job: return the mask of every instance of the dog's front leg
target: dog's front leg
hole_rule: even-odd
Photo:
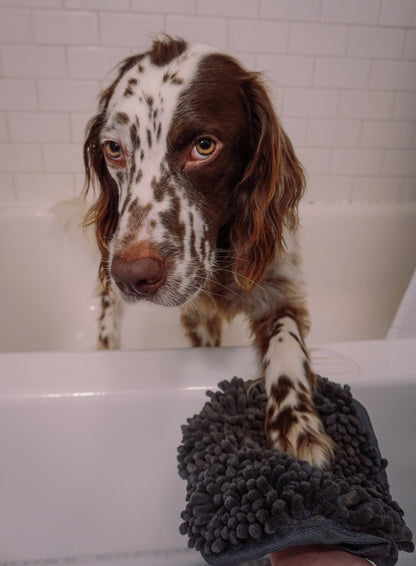
[[[121,303],[112,290],[109,285],[103,285],[99,279],[98,286],[98,295],[100,302],[100,312],[98,320],[98,336],[97,349],[104,350],[118,349],[120,346],[119,325],[119,321],[121,314]]]
[[[311,464],[322,468],[330,461],[333,449],[333,442],[325,432],[313,402],[313,393],[316,377],[312,370],[308,353],[306,349],[296,316],[290,312],[283,312],[275,318],[274,324],[259,321],[253,328],[257,335],[257,341],[262,343],[262,366],[268,399],[266,407],[265,424],[266,433],[272,446],[300,460],[306,460]],[[266,327],[270,328],[268,336],[265,332]]]
[[[199,301],[197,305],[191,303],[181,308],[181,324],[185,330],[185,334],[189,341],[192,347],[217,347],[221,345],[222,331],[222,318],[218,312]]]

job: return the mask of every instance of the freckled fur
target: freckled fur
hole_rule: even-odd
[[[188,45],[183,40],[157,39],[148,52],[128,58],[120,65],[118,77],[101,95],[97,115],[90,121],[84,146],[86,190],[95,185],[99,194],[85,221],[94,223],[102,258],[100,273],[102,300],[99,345],[104,348],[117,347],[115,321],[117,302],[147,300],[160,305],[182,307],[181,322],[192,346],[219,346],[223,322],[242,312],[248,318],[268,396],[265,418],[265,431],[272,446],[322,467],[331,459],[332,442],[325,432],[311,400],[315,379],[305,343],[309,322],[296,241],[299,201],[306,187],[302,167],[273,109],[261,77],[248,71],[232,58],[205,47]],[[195,163],[191,158],[195,142],[203,137],[214,138],[219,144],[212,159]],[[123,149],[124,163],[114,165],[106,161],[101,149],[103,139],[115,140]],[[113,277],[112,270],[120,259],[129,278],[128,286]],[[134,272],[140,268],[140,279]],[[147,281],[146,270],[152,271]]]

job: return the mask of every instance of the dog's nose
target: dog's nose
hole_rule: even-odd
[[[134,244],[113,257],[111,265],[111,275],[119,288],[128,295],[149,296],[154,295],[164,282],[166,275],[166,270],[165,263],[159,255],[137,244]]]

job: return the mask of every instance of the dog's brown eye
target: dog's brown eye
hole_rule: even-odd
[[[108,157],[112,160],[113,160],[117,161],[122,159],[123,155],[123,153],[121,147],[117,142],[111,141],[107,141],[104,145],[104,150],[107,156]]]
[[[197,153],[198,154],[203,157],[207,157],[213,154],[215,150],[216,146],[215,142],[212,140],[208,138],[203,138],[199,140],[198,140],[194,147]]]

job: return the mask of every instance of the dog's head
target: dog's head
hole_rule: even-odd
[[[265,270],[278,252],[284,250],[283,229],[296,227],[298,202],[304,191],[304,176],[290,141],[279,124],[259,74],[249,72],[232,58],[201,46],[189,47],[184,41],[167,38],[154,42],[150,51],[127,59],[119,66],[117,78],[101,95],[98,112],[89,123],[84,148],[87,187],[96,186],[99,192],[95,203],[88,214],[87,221],[94,223],[102,257],[102,278],[117,288],[123,299],[133,302],[144,298],[163,305],[182,305],[207,287],[224,259],[228,258],[235,279],[244,290],[260,281]]]

